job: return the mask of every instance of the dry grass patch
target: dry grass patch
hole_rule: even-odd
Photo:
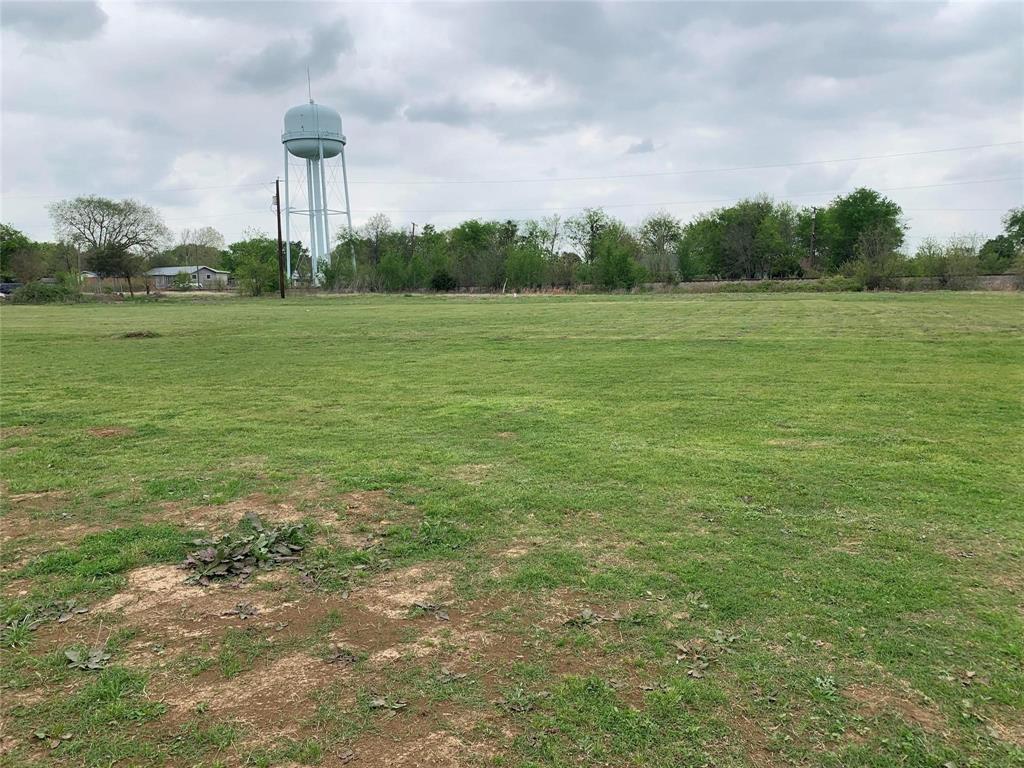
[[[134,433],[133,429],[121,426],[107,426],[109,427],[88,428],[87,433],[93,437],[109,439],[128,436]]]
[[[855,703],[864,716],[873,718],[885,713],[897,714],[908,723],[915,725],[932,734],[945,734],[949,732],[949,725],[940,713],[923,702],[924,696],[918,692],[911,689],[901,692],[897,692],[877,686],[871,685],[854,684],[843,689],[843,694]]]
[[[414,566],[386,573],[370,586],[354,591],[350,597],[353,601],[371,611],[392,618],[403,618],[418,605],[438,605],[451,598],[451,575],[437,572],[426,566]]]
[[[451,473],[456,480],[472,485],[479,485],[485,481],[490,473],[493,465],[489,464],[466,464],[454,467]]]
[[[358,763],[386,768],[469,768],[486,764],[488,758],[495,754],[493,749],[466,736],[445,730],[432,730],[417,722],[407,722],[400,725],[392,722],[381,735],[365,738],[357,742],[353,751]]]

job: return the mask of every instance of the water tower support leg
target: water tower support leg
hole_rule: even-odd
[[[307,193],[307,200],[308,206],[310,240],[309,246],[312,270],[314,275],[316,270],[317,253],[316,218],[314,213],[315,203],[313,193],[312,171],[313,165],[311,161],[306,159]]]
[[[290,282],[291,278],[290,227],[290,216],[291,210],[289,200],[289,170],[288,151],[285,147],[284,154],[285,165],[284,168],[284,187],[285,229],[286,282]]]
[[[344,148],[343,146],[340,154],[341,156],[345,202],[348,230],[353,272],[353,277],[355,276],[356,268],[356,258],[352,234],[352,221],[347,176],[347,169]]]
[[[323,257],[325,262],[329,262],[330,258],[330,240],[328,204],[326,181],[327,169],[324,163],[323,150],[323,143],[321,139],[319,143],[320,165],[321,201],[323,225]]]

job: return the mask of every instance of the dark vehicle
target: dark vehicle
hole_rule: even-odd
[[[23,286],[23,283],[19,282],[0,282],[0,294],[8,295],[12,293],[17,289]]]

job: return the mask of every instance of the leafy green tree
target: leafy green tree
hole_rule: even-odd
[[[835,270],[847,262],[857,257],[857,247],[863,233],[873,231],[873,238],[881,237],[878,233],[883,232],[886,243],[894,243],[893,248],[899,248],[904,242],[904,226],[901,220],[902,210],[898,204],[872,189],[860,188],[849,194],[836,198],[819,216],[821,227],[817,239],[821,244],[821,250],[828,267]]]
[[[601,208],[587,208],[580,214],[565,220],[565,230],[567,238],[574,247],[581,260],[588,264],[595,260],[597,243],[602,234],[614,221]]]
[[[511,248],[507,263],[507,272],[509,284],[513,289],[534,288],[540,287],[545,283],[546,260],[540,244],[533,239],[526,239]]]
[[[448,232],[448,242],[451,259],[452,273],[461,287],[493,287],[499,285],[504,275],[503,264],[499,264],[499,225],[495,222],[483,222],[474,219],[463,222]]]
[[[596,285],[609,290],[633,288],[641,279],[645,271],[636,261],[637,248],[635,242],[626,229],[620,223],[614,222],[605,227],[596,241],[593,261],[591,265],[591,278]]]
[[[675,281],[680,264],[679,255],[679,244],[682,237],[682,226],[678,219],[664,211],[648,216],[637,229],[637,238],[639,250],[639,260],[653,280],[665,282]]]
[[[406,289],[408,285],[408,266],[402,254],[395,251],[388,251],[382,256],[377,272],[381,289],[387,291],[397,291]]]
[[[101,277],[113,277],[126,279],[130,294],[134,295],[132,278],[141,274],[144,261],[142,255],[114,242],[109,242],[105,245],[100,246],[89,251],[86,256],[89,268]]]
[[[979,267],[978,251],[975,239],[963,237],[953,237],[946,245],[931,237],[921,242],[912,262],[908,266],[918,275],[936,279],[940,287],[958,290],[967,289],[975,285]]]
[[[719,276],[724,272],[723,245],[724,224],[717,211],[699,216],[683,227],[681,239],[677,247],[680,274],[686,279],[692,279],[698,275]]]
[[[1000,274],[1014,269],[1017,263],[1024,264],[1024,207],[1011,209],[1003,218],[1004,232],[984,243],[979,252],[979,268],[984,272],[990,274]]]
[[[247,238],[229,245],[223,259],[224,267],[231,271],[242,292],[256,297],[279,289],[279,277],[277,241],[261,233],[252,231],[247,233]]]
[[[7,224],[0,224],[0,280],[9,281],[15,279],[16,275],[11,262],[18,256],[26,254],[31,254],[33,250],[33,242],[22,232]]]
[[[899,277],[904,273],[906,266],[897,249],[901,238],[889,227],[883,223],[861,233],[855,247],[856,259],[846,263],[847,268],[851,275],[856,278],[863,288],[869,290],[891,289],[897,287]]]

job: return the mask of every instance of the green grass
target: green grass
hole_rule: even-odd
[[[755,765],[759,749],[779,763],[873,766],[1021,765],[1024,753],[992,729],[1024,727],[1024,475],[1021,468],[1024,373],[1024,298],[1019,294],[884,294],[487,298],[387,297],[2,308],[3,427],[30,427],[5,438],[0,458],[9,494],[62,490],[65,509],[110,527],[68,547],[52,548],[4,570],[4,581],[28,580],[31,602],[109,594],[132,567],[181,559],[190,534],[152,519],[161,501],[193,506],[222,502],[257,491],[280,495],[307,478],[322,480],[328,493],[381,489],[418,510],[368,553],[342,548],[318,537],[304,557],[325,590],[341,590],[351,577],[417,562],[445,563],[465,598],[501,595],[533,605],[560,588],[595,606],[630,605],[633,621],[543,630],[535,641],[587,664],[578,674],[553,675],[544,652],[504,671],[504,691],[523,697],[522,711],[498,711],[517,730],[504,749],[505,766],[650,765]],[[174,739],[136,738],[138,722],[160,717],[135,674],[109,669],[74,698],[42,705],[22,723],[58,722],[83,733],[97,711],[111,726],[35,759],[99,766],[105,753],[138,765],[180,759],[215,764],[237,737],[230,724],[183,724]],[[894,711],[870,712],[850,697],[855,685],[920,692],[944,727],[930,729]],[[428,668],[383,682],[423,701],[487,702],[473,681],[439,685]],[[260,663],[263,640],[247,630],[211,653],[227,677]],[[300,740],[248,756],[253,765],[323,761],[323,745]],[[689,678],[672,644],[695,637],[712,647],[706,676]],[[655,688],[631,703],[613,684],[623,660]],[[28,684],[32,645],[16,650],[4,678]],[[493,572],[497,551],[532,540],[530,552]],[[324,703],[318,716],[349,739],[357,733]],[[92,437],[85,430],[113,425],[133,430],[117,439]],[[758,723],[763,741],[737,736],[737,720]],[[126,341],[119,334],[142,328],[160,336]],[[715,632],[738,639],[721,648]],[[527,632],[511,621],[499,631]]]

